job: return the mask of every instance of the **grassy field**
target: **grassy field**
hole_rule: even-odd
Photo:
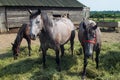
[[[6,53],[0,54],[0,80],[81,80],[81,74],[83,66],[83,56],[79,42],[75,42],[74,54],[73,58],[71,55],[69,50],[68,50],[70,46],[69,47],[69,43],[65,45],[65,55],[62,59],[61,61],[62,71],[60,72],[59,73],[56,69],[55,54],[53,50],[48,50],[47,55],[47,62],[46,60],[47,68],[45,69],[43,69],[42,64],[42,54],[38,52],[38,46],[32,46],[32,56],[30,57],[27,55],[28,51],[26,47],[22,46],[20,55],[18,59],[19,60],[13,60],[12,53],[11,49],[8,49]],[[100,60],[99,69],[95,69],[95,60],[94,62],[90,59],[89,58],[89,63],[87,67],[87,80],[119,80],[120,78],[120,43],[103,43],[101,52],[100,56]]]

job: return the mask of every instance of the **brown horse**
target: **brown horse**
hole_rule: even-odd
[[[35,13],[30,15],[30,21],[31,29],[30,31],[31,39],[36,39],[36,38],[39,33],[40,37],[40,40],[41,46],[43,57],[43,67],[45,67],[46,57],[46,52],[48,49],[49,48],[54,49],[56,54],[56,61],[59,72],[61,69],[60,62],[61,64],[60,55],[60,48],[61,50],[61,54],[62,52],[61,56],[65,55],[64,54],[64,44],[68,42],[70,39],[71,46],[71,50],[73,55],[73,48],[75,33],[75,28],[71,20],[67,18],[62,18],[58,20],[54,20],[50,17],[46,14],[48,13],[42,12],[39,10]]]
[[[25,38],[28,44],[29,56],[32,54],[30,54],[31,52],[31,41],[29,33],[30,33],[30,26],[27,24],[23,24],[19,30],[17,34],[17,36],[14,42],[14,43],[15,44],[11,43],[12,44],[12,48],[13,54],[14,59],[17,59],[18,54],[20,50],[20,45],[23,38]]]
[[[101,36],[100,38],[101,33],[99,27],[97,27],[97,25],[94,21],[90,20],[84,20],[84,21],[80,23],[79,30],[78,34],[79,40],[83,48],[84,56],[84,65],[82,77],[84,79],[85,74],[86,76],[86,67],[88,63],[87,60],[90,56],[93,56],[93,51],[97,52],[96,53],[96,59],[95,57],[96,64],[96,68],[98,68],[99,58],[98,59],[101,48]]]

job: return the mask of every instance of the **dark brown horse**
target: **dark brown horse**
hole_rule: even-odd
[[[96,59],[95,57],[96,64],[96,68],[98,68],[99,59],[99,55],[101,48],[101,36],[100,38],[101,33],[99,27],[97,27],[97,25],[94,21],[90,20],[84,20],[84,21],[80,23],[79,30],[78,34],[79,40],[83,48],[84,56],[84,65],[82,77],[84,79],[85,74],[86,76],[86,68],[88,63],[87,60],[90,56],[93,56],[93,51],[97,52],[96,53]]]
[[[64,54],[64,44],[68,42],[70,39],[71,46],[71,50],[73,55],[73,48],[75,33],[75,28],[71,20],[67,18],[61,18],[58,20],[54,20],[50,17],[46,14],[48,13],[42,12],[39,10],[36,13],[32,14],[31,13],[30,20],[31,29],[30,31],[31,39],[36,39],[36,38],[39,33],[40,37],[40,40],[41,46],[43,57],[43,67],[45,67],[46,57],[46,52],[48,49],[49,48],[54,49],[56,54],[56,61],[59,72],[61,69],[60,62],[61,64],[60,55],[60,50],[61,48],[62,57]]]
[[[31,41],[29,33],[30,33],[30,26],[27,24],[23,24],[19,30],[17,34],[17,36],[14,42],[14,43],[15,44],[11,43],[12,44],[12,48],[14,60],[15,58],[16,60],[20,50],[20,45],[23,38],[25,38],[28,44],[29,55],[30,57],[31,49]]]

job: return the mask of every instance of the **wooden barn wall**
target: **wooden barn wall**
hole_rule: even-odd
[[[22,25],[20,24],[27,23],[29,22],[29,15],[28,11],[24,10],[9,9],[7,11],[7,22],[8,28],[20,27]],[[69,18],[76,24],[80,23],[84,16],[83,13],[83,11],[77,11],[67,10],[69,11],[65,10],[60,10],[62,11],[58,10],[42,10],[45,11],[50,15],[52,16],[53,15],[62,15],[60,16],[67,14],[69,14]]]
[[[1,32],[5,30],[7,30],[8,32],[9,29],[21,27],[22,24],[25,23],[29,23],[29,15],[30,15],[28,11],[26,10],[29,8],[33,10],[35,10],[39,8],[40,7],[11,7],[3,8],[5,7],[0,7],[0,18],[2,18],[2,20],[0,22],[0,30],[3,30],[1,31],[0,32]],[[43,12],[44,11],[48,13],[48,14],[52,16],[55,15],[60,15],[62,16],[66,14],[69,14],[69,18],[73,21],[74,24],[79,24],[84,17],[89,16],[89,8],[81,9],[77,9],[73,8],[75,9],[69,8],[70,9],[64,8],[65,9],[59,8],[41,8]],[[7,12],[6,16],[7,20],[5,18],[5,8],[6,10],[6,14]]]
[[[19,27],[24,23],[28,23],[29,21],[29,15],[28,11],[27,11],[23,9],[21,10],[22,9],[18,9],[14,8],[16,9],[12,8],[13,9],[7,8],[7,24],[8,28],[12,28]]]
[[[83,20],[83,18],[85,15],[84,16],[84,11],[80,10],[43,10],[45,11],[50,15],[61,15],[62,16],[66,14],[69,14],[69,18],[71,19],[73,23],[78,24],[82,21],[80,20]]]

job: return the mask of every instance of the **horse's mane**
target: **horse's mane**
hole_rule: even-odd
[[[32,13],[29,18],[31,19],[32,18],[35,16],[39,15],[41,12],[42,11],[37,11],[33,13]]]
[[[44,26],[44,27],[48,28],[49,27],[53,27],[53,21],[52,23],[53,20],[49,17],[48,17],[47,13],[43,12],[41,12],[41,16],[43,20]]]

